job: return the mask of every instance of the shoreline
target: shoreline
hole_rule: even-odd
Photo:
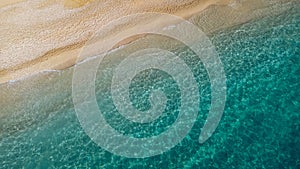
[[[210,9],[220,11],[226,10],[233,11],[233,13],[228,13],[228,16],[239,14],[248,15],[256,9],[261,7],[266,8],[269,4],[263,3],[263,0],[250,1],[239,3],[228,0],[208,0],[199,2],[195,1],[190,1],[189,3],[181,2],[186,5],[178,7],[178,4],[168,4],[163,6],[155,0],[154,5],[140,0],[132,2],[134,7],[130,7],[126,12],[126,6],[120,9],[120,13],[113,12],[110,18],[104,21],[102,16],[97,12],[102,11],[104,15],[109,13],[110,9],[105,9],[99,10],[98,8],[101,4],[96,1],[92,2],[88,1],[87,5],[78,8],[70,9],[63,8],[62,4],[57,4],[53,1],[50,6],[42,8],[42,12],[48,9],[55,9],[60,11],[59,15],[54,17],[48,22],[37,19],[20,21],[20,28],[15,28],[15,30],[21,36],[11,40],[11,34],[14,29],[8,30],[14,26],[18,26],[14,21],[24,18],[11,17],[11,15],[5,17],[4,13],[10,10],[6,5],[6,11],[1,11],[0,18],[8,18],[3,22],[9,24],[4,26],[8,31],[8,36],[4,36],[3,41],[9,43],[0,45],[1,52],[0,60],[2,64],[0,66],[0,84],[6,83],[12,81],[16,81],[40,72],[58,70],[62,70],[71,67],[75,64],[81,49],[94,32],[110,21],[123,15],[139,12],[148,12],[152,10],[155,12],[165,12],[185,18],[193,20],[196,16],[206,15]],[[198,26],[203,29],[205,33],[210,33],[222,28],[233,26],[254,19],[258,16],[254,16],[244,19],[242,15],[241,19],[236,21],[231,18],[227,20],[223,18],[222,22],[229,22],[226,26],[218,24],[219,21],[215,21],[207,19],[209,23],[200,23]],[[41,3],[33,2],[24,2],[13,5],[14,11],[24,3],[29,6],[33,4],[40,8]],[[121,42],[116,47],[130,43],[139,38],[132,38]],[[134,21],[132,28],[139,26],[139,22]],[[163,28],[163,25],[154,25],[154,26]],[[46,31],[50,32],[50,34],[42,33]],[[62,25],[63,20],[67,23]],[[122,25],[120,25],[119,29],[122,29]],[[67,40],[66,37],[72,37]],[[217,22],[216,26],[212,25]],[[23,13],[19,13],[20,17]],[[42,43],[37,43],[42,40]],[[25,13],[29,16],[31,14]]]
[[[85,44],[84,42],[80,43],[71,43],[71,41],[69,46],[63,46],[54,50],[49,50],[45,58],[39,56],[36,60],[38,64],[33,64],[32,66],[24,64],[25,69],[20,69],[21,76],[18,78],[13,78],[4,83],[0,83],[0,103],[1,107],[0,116],[0,137],[4,137],[25,130],[31,126],[40,123],[49,116],[53,116],[60,112],[58,110],[65,108],[73,109],[72,94],[73,67],[70,63],[69,68],[65,69],[66,64],[63,64],[61,59],[66,59],[67,62],[71,53],[74,52],[75,57],[81,46]],[[223,5],[221,6],[211,6],[201,12],[194,15],[189,19],[191,21],[204,30],[204,32],[210,34],[215,31],[220,31],[227,30],[227,26],[234,26],[238,24],[242,24],[256,18],[268,15],[279,14],[277,8],[258,11],[254,12],[250,9],[244,12],[244,15],[240,15],[240,19],[235,20],[231,18],[237,13],[228,13],[229,6]],[[111,50],[112,54],[128,51],[128,47],[140,46],[140,39],[133,41],[130,39],[125,43],[126,45],[120,50]],[[60,70],[50,69],[45,69],[45,66],[51,66],[49,59],[54,59],[56,66],[61,68]],[[213,18],[219,17],[224,15],[224,11],[229,19],[222,22],[214,22]],[[28,69],[36,71],[25,76],[23,71],[25,70],[29,73]],[[165,42],[158,40],[161,38],[153,38],[159,45]],[[215,12],[215,15],[210,15],[210,12]],[[201,17],[203,22],[198,22]],[[269,10],[274,12],[268,13]],[[246,14],[248,17],[244,19]],[[0,79],[4,78],[0,75]]]

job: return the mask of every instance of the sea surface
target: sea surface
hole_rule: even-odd
[[[179,47],[173,51],[188,64],[193,73],[199,88],[200,99],[198,116],[192,129],[180,143],[171,149],[159,155],[146,158],[128,158],[112,154],[100,147],[89,138],[82,128],[77,117],[70,98],[66,98],[67,105],[61,105],[54,111],[46,116],[38,117],[43,119],[23,129],[0,136],[0,169],[21,168],[31,169],[38,168],[44,169],[49,168],[129,168],[133,169],[150,168],[225,168],[241,168],[300,169],[300,163],[300,7],[300,3],[295,3],[293,8],[280,14],[266,17],[213,33],[209,37],[216,49],[223,64],[226,76],[227,91],[226,104],[223,115],[218,127],[209,140],[202,144],[198,142],[199,135],[209,111],[211,99],[211,92],[209,78],[201,60],[188,47]],[[131,83],[129,92],[132,105],[141,111],[148,110],[151,106],[148,99],[153,89],[158,89],[164,92],[168,99],[164,112],[158,119],[150,123],[142,124],[132,122],[120,115],[113,104],[110,91],[112,72],[111,68],[117,63],[108,61],[103,66],[99,66],[96,82],[96,95],[97,101],[108,123],[125,136],[141,138],[154,136],[164,132],[175,122],[180,110],[181,102],[179,87],[171,76],[165,72],[155,69],[146,70],[135,76]],[[41,112],[47,103],[33,105]]]

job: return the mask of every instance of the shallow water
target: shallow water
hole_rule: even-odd
[[[45,116],[39,117],[41,121],[23,130],[5,135],[0,137],[0,168],[124,168],[277,168],[300,168],[300,116],[299,112],[300,108],[300,27],[300,7],[299,2],[293,9],[276,16],[268,17],[213,34],[210,37],[223,63],[227,79],[227,101],[223,116],[217,129],[210,139],[203,144],[198,144],[198,138],[208,112],[211,98],[208,76],[200,60],[187,48],[179,48],[174,51],[191,67],[199,86],[199,91],[201,98],[200,111],[196,122],[189,134],[176,146],[163,154],[143,159],[132,159],[114,155],[97,146],[84,132],[80,125],[73,107],[69,98],[64,99],[66,103]],[[133,105],[142,110],[150,109],[147,100],[150,90],[157,88],[163,90],[168,97],[167,107],[159,119],[149,124],[145,125],[130,122],[117,113],[116,108],[112,105],[109,90],[111,74],[109,67],[117,63],[108,61],[100,70],[106,70],[104,74],[97,76],[96,86],[97,100],[101,108],[105,110],[104,115],[109,123],[121,133],[135,137],[149,137],[164,132],[176,119],[180,102],[179,88],[170,76],[158,70],[151,70],[145,71],[135,77],[130,87],[130,94]],[[37,103],[37,107],[45,106]]]

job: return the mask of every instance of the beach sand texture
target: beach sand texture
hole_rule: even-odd
[[[56,0],[3,0],[0,5],[1,38],[0,49],[0,83],[4,83],[12,80],[16,80],[40,72],[47,70],[61,70],[74,65],[80,52],[85,43],[95,32],[100,30],[103,26],[120,17],[136,13],[147,12],[157,12],[173,14],[190,20],[202,29],[206,33],[210,33],[219,29],[246,22],[254,18],[260,17],[268,13],[262,11],[276,11],[273,5],[279,2],[266,0],[200,0],[202,1],[192,0],[162,1],[157,0],[151,1],[142,0],[120,1],[112,0],[108,1],[104,0],[66,0],[63,2]],[[135,21],[129,21],[131,28],[141,24],[141,21],[137,20]],[[136,39],[133,38],[120,43],[124,44]],[[152,25],[156,27],[162,27],[166,25]]]
[[[139,0],[129,1],[82,1],[82,3],[75,1],[71,3],[61,2],[57,0],[43,0],[12,1],[4,0],[8,3],[1,2],[0,17],[0,31],[1,35],[0,52],[0,135],[10,134],[19,131],[45,119],[50,114],[54,114],[63,106],[72,107],[72,78],[73,68],[81,49],[93,34],[96,31],[102,31],[102,27],[109,22],[122,16],[140,12],[162,12],[174,14],[185,18],[201,28],[208,35],[216,31],[247,22],[251,20],[263,17],[267,15],[275,15],[287,10],[293,6],[292,0],[228,0],[206,0],[198,2],[193,0],[187,1],[164,1],[163,3],[159,1],[143,1]],[[142,20],[134,20],[124,24],[118,25],[107,34],[111,36],[118,32],[118,29],[133,28],[136,26],[141,26]],[[127,44],[120,50],[114,50],[114,52],[124,52],[129,46],[139,45],[139,40],[137,36],[120,42],[119,45]],[[165,43],[157,39],[152,39],[151,42],[158,43]],[[162,27],[172,23],[166,23],[163,25],[157,25],[153,24],[154,27]]]

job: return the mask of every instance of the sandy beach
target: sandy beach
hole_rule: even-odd
[[[1,2],[0,7],[1,36],[0,53],[0,83],[4,83],[9,81],[18,79],[47,70],[61,70],[74,65],[80,52],[85,43],[95,32],[100,30],[103,26],[120,17],[136,13],[147,12],[156,12],[167,13],[179,16],[189,20],[197,25],[206,33],[210,33],[217,30],[245,22],[269,14],[274,10],[281,10],[274,8],[275,1],[269,2],[270,1],[258,0],[253,1],[247,0],[243,1],[235,0],[207,0],[199,1],[191,0],[187,1],[185,0],[161,2],[157,0],[153,1],[134,0],[127,2],[81,0],[67,0],[63,2],[55,0],[43,0],[21,1],[19,0],[11,1],[6,0]],[[140,26],[142,21],[129,21],[131,27]],[[120,45],[136,40],[133,38],[120,43]],[[165,23],[165,25],[152,25],[155,27],[162,27],[172,23]]]
[[[299,133],[300,121],[300,50],[299,46],[300,0],[124,0],[1,0],[0,7],[0,168],[128,168],[300,168],[300,137]]]

